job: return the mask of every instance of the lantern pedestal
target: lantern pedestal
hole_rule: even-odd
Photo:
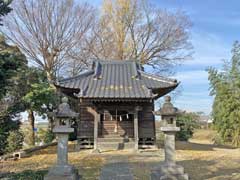
[[[160,166],[153,170],[151,176],[151,180],[188,180],[188,175],[184,173],[184,168],[181,166],[176,164],[175,157],[175,134],[181,129],[178,127],[161,127],[161,131],[163,131],[165,135],[164,145],[165,159],[164,164]]]
[[[73,165],[69,165],[68,162],[68,139],[69,133],[73,132],[74,130],[73,128],[63,127],[65,126],[60,126],[53,129],[53,132],[56,133],[58,139],[57,156],[57,165],[51,168],[48,173],[44,178],[44,180],[77,180],[81,179],[79,178],[77,170],[75,169]]]
[[[188,175],[184,173],[184,168],[182,166],[178,165],[163,165],[152,171],[151,176],[151,180],[188,180]]]
[[[53,167],[49,170],[49,172],[44,178],[44,180],[77,180],[81,179],[79,178],[77,170],[71,165],[55,165],[57,166]]]

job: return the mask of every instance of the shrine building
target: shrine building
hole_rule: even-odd
[[[77,102],[74,109],[81,114],[76,120],[76,127],[78,143],[79,148],[93,148],[96,150],[123,149],[132,149],[147,148],[155,145],[156,135],[155,127],[154,104],[155,100],[174,90],[179,84],[177,80],[151,74],[145,72],[142,66],[135,61],[103,61],[99,60],[93,62],[92,67],[88,70],[76,76],[59,81],[56,85],[57,89]]]

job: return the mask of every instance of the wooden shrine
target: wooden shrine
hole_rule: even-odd
[[[153,112],[154,110],[154,101],[173,90],[178,86],[177,80],[150,74],[145,72],[142,66],[134,61],[102,61],[94,61],[91,68],[87,71],[77,76],[65,79],[58,82],[56,86],[61,92],[77,101],[74,110],[78,112],[80,115],[76,122],[77,135],[79,147],[82,148],[94,148],[95,150],[116,149],[133,149],[137,150],[138,148],[151,146],[155,144],[155,120]]]

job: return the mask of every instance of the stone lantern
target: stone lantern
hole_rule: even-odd
[[[176,117],[179,112],[179,110],[172,105],[170,96],[165,96],[165,101],[162,107],[159,111],[155,112],[155,115],[160,115],[162,120],[162,127],[159,129],[165,134],[164,145],[165,159],[163,164],[158,167],[152,171],[151,175],[151,179],[154,180],[188,180],[188,175],[184,173],[184,168],[181,166],[176,164],[175,155],[175,136],[176,132],[180,131],[180,128],[176,126]]]
[[[68,138],[70,133],[74,132],[74,131],[73,127],[72,129],[70,123],[71,119],[79,116],[79,114],[72,111],[68,103],[68,100],[66,97],[62,98],[62,102],[58,107],[58,109],[53,112],[52,116],[54,117],[55,121],[55,125],[53,129],[53,131],[56,135],[58,141],[57,152],[57,164],[49,170],[48,174],[44,177],[44,180],[71,180],[75,180],[79,179],[78,173],[76,169],[72,165],[68,164]]]

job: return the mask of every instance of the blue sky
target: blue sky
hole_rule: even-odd
[[[222,60],[231,58],[231,51],[232,45],[235,40],[239,40],[240,18],[240,13],[239,9],[240,5],[240,1],[236,0],[221,1],[217,0],[151,0],[151,2],[160,8],[166,9],[170,11],[182,10],[188,15],[193,24],[191,31],[191,40],[194,47],[194,52],[193,59],[185,62],[180,66],[176,67],[176,73],[175,77],[181,82],[181,93],[174,101],[175,106],[188,111],[201,111],[207,114],[211,113],[211,109],[213,98],[209,96],[209,91],[208,76],[206,70],[207,67],[212,66],[217,68],[221,68]],[[101,5],[101,0],[95,0],[90,2],[96,6]]]
[[[232,45],[235,40],[239,40],[240,16],[239,6],[240,8],[240,2],[236,0],[223,1],[211,0],[194,1],[192,0],[169,0],[161,1],[153,0],[153,3],[157,4],[159,7],[174,11],[181,8],[190,18],[193,24],[191,32],[191,40],[194,47],[194,52],[193,59],[184,63],[182,66],[177,67],[176,72],[176,78],[181,81],[182,93],[175,101],[175,105],[183,109],[191,111],[202,111],[208,114],[210,113],[213,100],[213,98],[209,96],[209,86],[207,76],[206,68],[210,66],[221,68],[222,63],[222,59],[231,59],[231,51]]]

